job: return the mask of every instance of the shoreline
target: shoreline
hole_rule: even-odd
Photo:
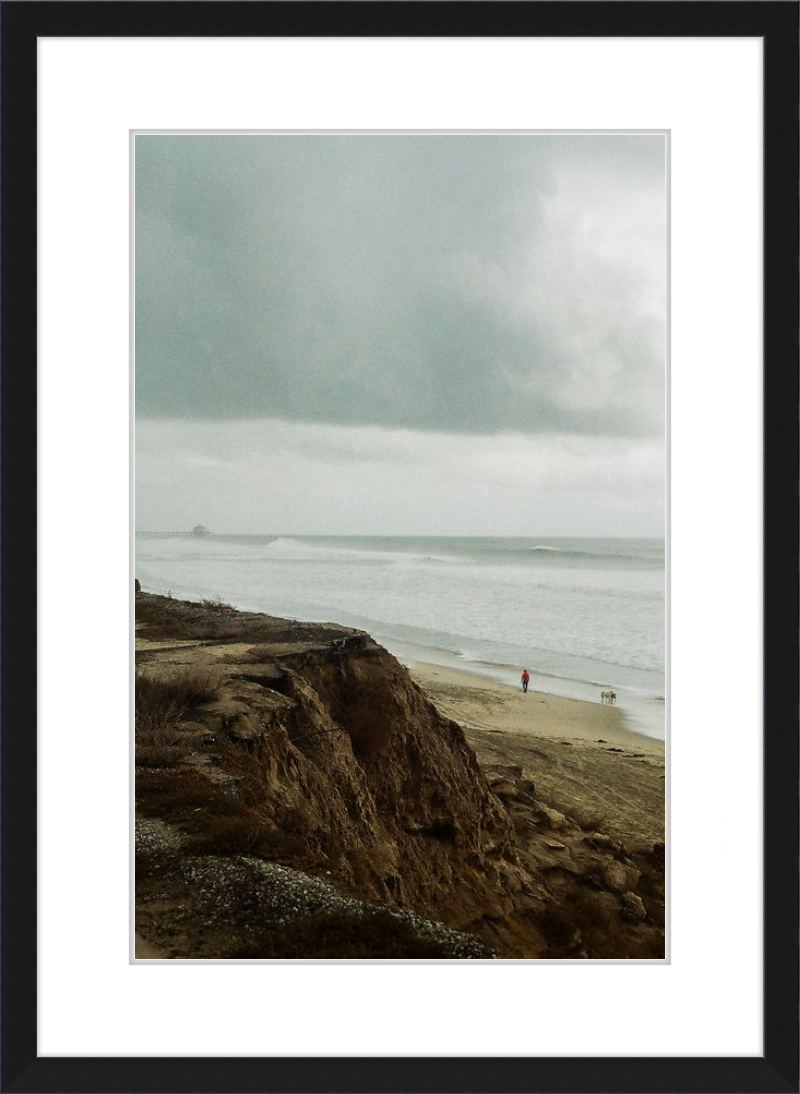
[[[601,689],[610,688],[616,692],[618,709],[624,710],[630,729],[657,740],[665,740],[667,723],[666,706],[667,683],[664,671],[647,670],[647,680],[636,675],[646,672],[624,664],[603,663],[579,652],[571,652],[565,663],[552,651],[530,649],[525,652],[506,648],[498,631],[489,643],[475,646],[468,639],[425,631],[424,627],[411,634],[406,624],[415,622],[407,619],[403,624],[376,619],[349,608],[291,603],[275,604],[272,598],[255,589],[243,594],[241,584],[227,586],[211,580],[170,581],[168,572],[146,574],[146,586],[152,592],[165,596],[170,585],[177,598],[201,600],[219,595],[242,611],[267,614],[304,623],[315,623],[325,620],[364,631],[402,662],[436,663],[514,685],[524,664],[528,665],[540,690],[550,695],[599,702]]]
[[[557,740],[580,740],[586,743],[609,743],[664,757],[665,741],[642,733],[625,726],[625,712],[618,706],[605,705],[588,700],[557,695],[532,688],[525,694],[521,688],[482,674],[429,662],[413,661],[407,666],[410,674],[446,715],[459,722],[467,721],[477,729],[495,730]]]
[[[616,711],[618,718],[617,733],[628,736],[629,743],[654,743],[664,749],[666,734],[665,707],[653,711],[653,700],[637,696],[622,686],[616,686],[617,702],[612,708],[596,701],[601,688],[586,681],[544,674],[533,669],[533,684],[546,685],[529,689],[529,693],[550,706],[550,713],[560,711],[565,718],[570,703],[577,703],[576,713],[586,707],[596,711]],[[429,677],[434,672],[463,678],[464,685],[498,690],[500,694],[520,692],[517,670],[499,663],[477,662],[466,667],[454,663],[458,657],[457,652],[421,645],[382,634],[379,628],[368,630],[356,624],[326,619],[324,625],[338,627],[354,627],[366,633],[413,673],[418,669]],[[276,615],[288,624],[321,625],[323,619]],[[236,610],[248,614],[273,614],[255,605],[243,606],[236,604]],[[195,591],[189,591],[184,598],[191,601],[203,600],[203,596]],[[148,587],[148,594],[163,596],[168,594]],[[185,591],[178,591],[173,599],[183,600]],[[597,715],[598,724],[605,725],[605,715]],[[142,648],[143,639],[137,639],[137,648]]]
[[[514,690],[518,687],[519,670],[509,665],[481,661],[462,663],[457,652],[396,640],[378,633],[372,636],[401,662],[410,666],[417,664],[463,673],[478,680],[486,680]],[[663,698],[658,702],[650,696],[640,695],[623,685],[615,685],[617,700],[615,707],[624,717],[630,732],[648,739],[664,742],[666,735],[666,722]],[[564,699],[602,706],[598,701],[600,692],[607,685],[593,684],[587,681],[544,673],[533,668],[531,677],[542,695],[557,699]]]
[[[477,674],[419,662],[407,670],[439,712],[460,724],[488,779],[514,768],[535,784],[537,796],[560,815],[572,817],[581,827],[601,829],[634,850],[645,851],[666,839],[666,783],[665,742],[625,728],[623,713],[615,707],[514,687]]]

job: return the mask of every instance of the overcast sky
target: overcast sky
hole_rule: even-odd
[[[143,136],[136,139],[136,528],[168,530],[204,523],[219,532],[567,535],[660,535],[664,525],[665,221],[665,145],[660,136]]]

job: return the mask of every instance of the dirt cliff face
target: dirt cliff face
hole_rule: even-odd
[[[539,832],[533,784],[519,772],[501,777],[504,800],[492,790],[458,724],[440,715],[393,657],[366,636],[332,626],[308,626],[239,613],[220,605],[190,606],[143,595],[137,673],[137,810],[143,833],[137,860],[139,930],[168,954],[186,956],[280,956],[279,935],[289,956],[307,956],[301,940],[316,935],[320,922],[342,917],[342,908],[269,921],[264,919],[265,863],[276,864],[332,887],[341,897],[361,901],[372,918],[378,906],[434,921],[481,939],[484,947],[460,956],[585,956],[580,929],[558,911],[575,871],[552,886],[529,852]],[[381,956],[381,944],[390,948],[385,956],[452,956],[448,940],[420,943],[419,923],[368,919],[376,947],[357,956]],[[648,914],[638,897],[619,929],[636,935],[635,956],[658,956],[658,929],[643,924]],[[221,919],[206,898],[217,876],[220,890],[235,890]],[[619,862],[620,852],[586,844],[583,831],[570,832],[585,854]],[[595,875],[625,886],[634,875],[597,868]],[[320,950],[324,956],[348,956],[352,937],[341,953]],[[532,819],[526,826],[518,815],[527,808]],[[406,942],[389,943],[397,930]],[[310,880],[297,888],[308,893]]]

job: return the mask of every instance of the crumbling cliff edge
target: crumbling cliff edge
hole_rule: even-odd
[[[235,610],[217,602],[189,603],[138,592],[136,599],[136,928],[143,956],[190,958],[658,958],[664,956],[664,843],[631,847],[601,829],[600,820],[555,809],[537,793],[536,771],[515,763],[479,762],[460,725],[439,712],[401,664],[367,635],[331,624],[304,624]]]

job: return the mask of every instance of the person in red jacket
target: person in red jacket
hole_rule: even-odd
[[[527,692],[528,688],[528,684],[530,679],[530,675],[526,667],[522,672],[521,679],[523,692]]]

